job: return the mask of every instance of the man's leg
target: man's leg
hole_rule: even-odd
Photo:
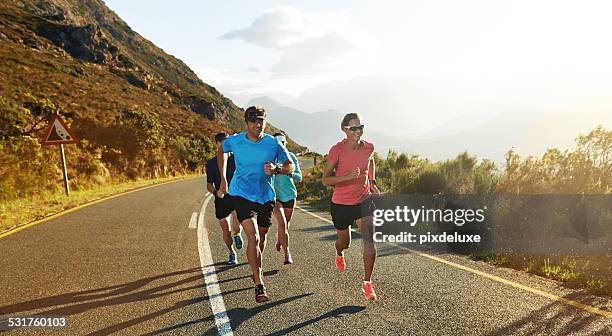
[[[373,237],[374,230],[371,216],[367,216],[360,219],[356,221],[361,233],[363,242],[363,252],[364,268],[365,272],[364,281],[371,281],[375,261],[377,254],[374,242]]]
[[[223,237],[224,242],[228,249],[230,253],[235,253],[233,245],[233,241],[230,230],[228,221],[229,217],[228,215],[228,217],[220,219],[219,218],[219,223],[221,227],[222,231]]]
[[[258,228],[260,235],[259,245],[260,253],[263,254],[266,244],[266,237],[269,230],[269,227],[258,226]]]
[[[266,243],[266,236],[270,227],[272,223],[271,219],[275,203],[274,201],[270,201],[263,204],[257,204],[257,224],[260,235],[260,241],[259,243],[261,254],[264,252]]]
[[[261,252],[259,246],[260,241],[260,237],[258,229],[253,218],[248,218],[242,221],[242,227],[247,237],[247,258],[250,267],[253,274],[253,279],[256,285],[263,284],[263,277],[261,265]]]
[[[230,218],[228,220],[231,224],[231,230],[233,235],[236,235],[240,234],[242,229],[241,228],[240,222],[238,221],[236,211],[232,211]]]
[[[231,225],[230,224],[231,228],[232,233],[231,233],[234,243],[235,247],[239,250],[243,248],[243,240],[241,235],[242,229],[239,220],[238,220],[236,211],[235,210],[231,212],[231,213],[228,220],[230,221]]]

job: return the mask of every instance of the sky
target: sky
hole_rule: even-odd
[[[375,74],[408,74],[427,78],[496,85],[521,90],[525,85],[556,90],[562,85],[569,95],[606,93],[612,85],[612,43],[608,43],[612,25],[609,15],[612,11],[612,3],[605,1],[446,1],[442,0],[422,1],[239,1],[235,0],[209,1],[112,0],[104,2],[136,31],[169,53],[183,60],[206,82],[229,94],[273,92],[296,95],[317,84]]]

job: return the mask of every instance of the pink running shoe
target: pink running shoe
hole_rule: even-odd
[[[346,268],[346,262],[344,256],[340,256],[336,254],[336,256],[335,263],[337,268],[340,272],[344,272]]]
[[[374,301],[376,300],[377,296],[374,290],[374,285],[370,282],[364,282],[362,289],[364,295],[367,300]]]

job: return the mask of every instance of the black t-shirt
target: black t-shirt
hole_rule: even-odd
[[[219,190],[221,181],[220,173],[218,167],[218,161],[216,156],[206,162],[205,169],[206,167],[207,181],[209,183],[213,183],[216,190]],[[230,154],[227,164],[226,175],[228,186],[234,174],[235,169],[235,165],[234,156]]]

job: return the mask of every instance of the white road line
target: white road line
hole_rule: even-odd
[[[200,211],[200,215],[199,215],[197,224],[199,228],[200,227],[204,225],[204,216],[205,210],[209,202],[212,198],[212,194],[207,197],[203,203],[202,207]]]
[[[199,219],[197,232],[198,240],[198,247],[203,276],[212,310],[219,335],[224,336],[233,336],[233,332],[231,326],[229,318],[227,315],[221,291],[218,282],[208,239],[207,231],[203,221],[204,214],[206,206],[212,197],[211,194],[204,202],[200,215],[201,222]]]
[[[193,229],[197,228],[197,220],[196,222],[197,216],[197,212],[193,212],[189,223],[188,228]]]

